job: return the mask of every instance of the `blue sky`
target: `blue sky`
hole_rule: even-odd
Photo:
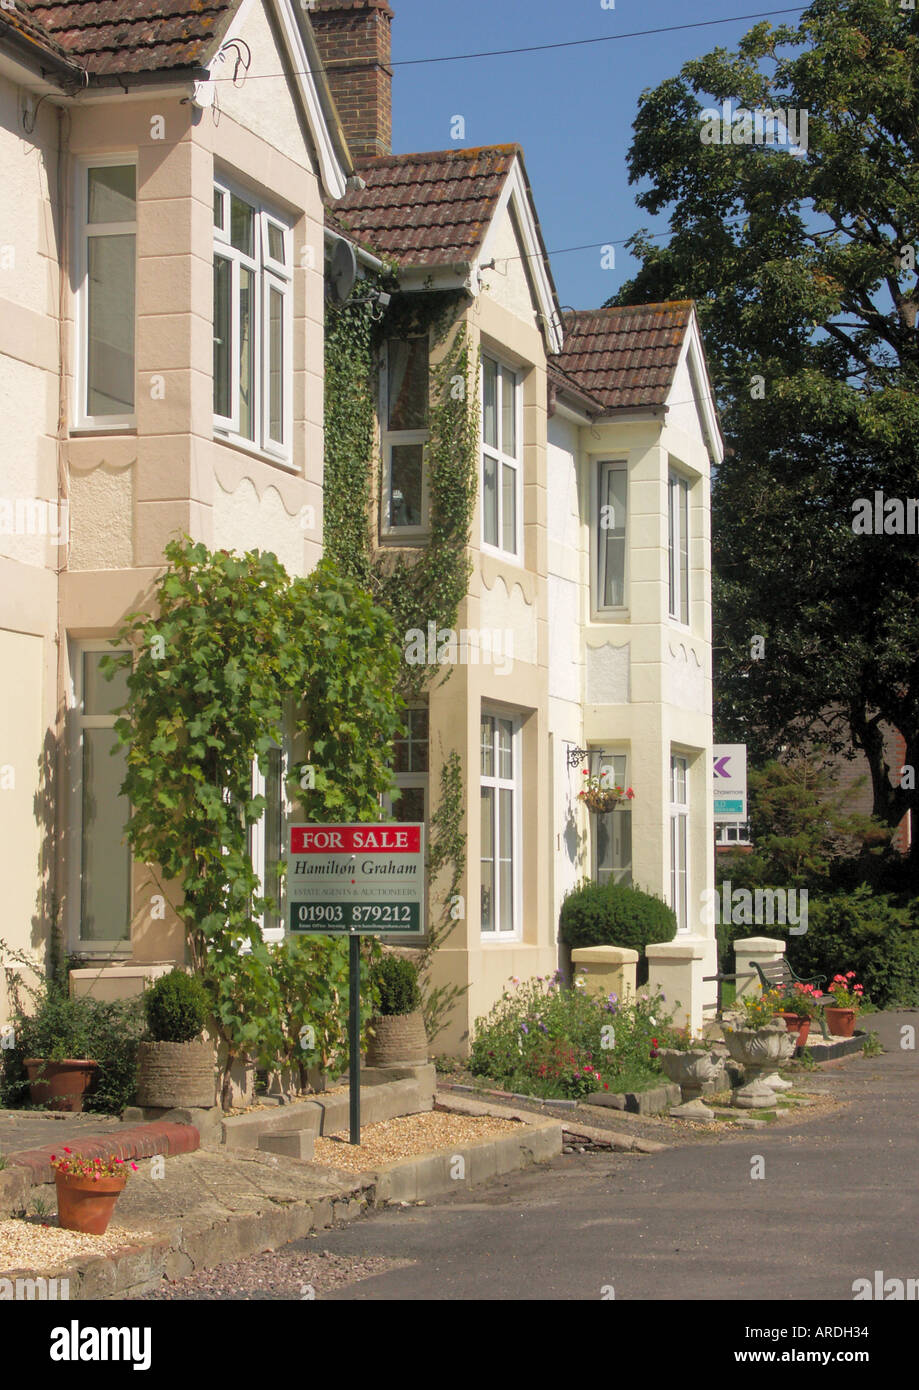
[[[731,49],[756,20],[734,22],[557,51],[394,68],[394,151],[405,152],[518,141],[522,146],[548,250],[621,240],[641,226],[665,231],[666,217],[654,221],[634,203],[638,188],[629,184],[626,163],[640,92],[677,73],[684,62],[721,46]],[[606,9],[598,0],[401,0],[389,0],[393,12],[393,61],[560,42],[771,11],[768,0],[709,0],[695,7],[682,0],[615,0],[615,9]],[[550,256],[561,303],[579,309],[602,304],[635,269],[635,264],[622,246],[615,246],[615,269],[602,270],[600,248]],[[466,139],[451,141],[451,118],[463,115]],[[795,13],[773,17],[772,24],[796,23]],[[774,10],[786,8],[789,0],[775,0]]]

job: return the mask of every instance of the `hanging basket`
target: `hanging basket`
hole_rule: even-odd
[[[606,814],[616,809],[622,802],[622,795],[614,790],[607,790],[590,788],[579,794],[581,799],[591,812],[598,814]]]

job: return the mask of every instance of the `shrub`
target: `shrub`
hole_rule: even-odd
[[[840,971],[854,970],[871,1002],[878,1007],[919,1004],[919,904],[914,902],[910,908],[899,907],[893,895],[875,894],[869,886],[862,884],[852,892],[823,897],[812,895],[808,905],[808,932],[802,936],[789,938],[787,952],[791,964],[797,974],[805,977],[821,974],[829,981]]]
[[[407,1014],[413,1012],[421,1006],[421,1000],[416,967],[408,960],[395,956],[384,956],[378,966],[376,972],[376,983],[380,998],[379,1011],[382,1016]]]
[[[491,1078],[503,1086],[520,1093],[578,1098],[594,1091],[636,1089],[660,1081],[661,1071],[655,1060],[658,1046],[670,1045],[675,1040],[662,996],[644,993],[622,1005],[613,994],[604,999],[562,985],[557,977],[532,979],[503,994],[486,1017],[476,1020],[469,1067],[472,1074]]]
[[[603,886],[586,881],[570,892],[563,901],[560,913],[560,938],[572,949],[601,945],[617,945],[642,952],[647,945],[672,940],[676,931],[676,918],[672,909],[660,899],[635,887],[615,883],[610,880]]]
[[[210,1012],[210,999],[201,981],[179,969],[157,979],[146,991],[143,1000],[148,1027],[155,1041],[182,1043],[200,1038]]]
[[[57,1061],[69,1057],[91,1058],[99,1064],[91,1090],[84,1098],[84,1111],[116,1115],[134,1101],[138,1044],[143,1034],[143,1014],[141,1000],[100,1001],[86,997],[72,998],[57,985],[42,985],[31,991],[35,1010],[28,1015],[17,1002],[14,1006],[13,1027],[14,1047],[3,1051],[3,1075],[0,1089],[3,1105],[21,1105],[31,1103],[23,1059],[34,1057]]]

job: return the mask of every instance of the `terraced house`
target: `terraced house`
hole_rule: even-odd
[[[465,790],[467,860],[455,928],[435,959],[437,981],[469,986],[436,1048],[457,1051],[508,980],[555,970],[558,905],[580,876],[632,881],[669,899],[678,914],[677,940],[655,949],[651,981],[678,985],[685,1011],[698,1022],[716,963],[712,929],[700,921],[701,892],[712,885],[709,475],[722,450],[694,309],[690,303],[562,314],[520,147],[391,153],[391,12],[384,0],[321,0],[305,9],[282,0],[165,8],[136,0],[121,6],[24,5],[0,16],[1,158],[16,191],[0,282],[3,407],[10,446],[1,468],[14,519],[40,500],[60,523],[56,535],[8,527],[0,539],[1,759],[14,781],[0,796],[0,841],[11,856],[11,939],[41,949],[53,900],[60,900],[69,946],[89,959],[76,987],[125,993],[183,956],[178,922],[150,917],[147,874],[128,860],[117,760],[107,758],[116,692],[98,680],[98,655],[157,571],[167,537],[185,530],[213,547],[272,549],[294,574],[312,567],[323,545],[323,301],[340,290],[341,265],[391,270],[403,311],[383,323],[374,369],[378,400],[369,525],[376,559],[418,557],[431,542],[431,384],[443,355],[443,334],[405,325],[433,320],[435,299],[466,332],[478,378],[475,506],[467,550],[472,569],[447,674],[413,704],[397,751],[398,817],[431,821],[444,758],[459,753]],[[577,797],[583,772],[608,770],[637,793],[623,810],[590,816]],[[267,874],[270,834],[253,845]],[[280,778],[268,781],[280,820]]]

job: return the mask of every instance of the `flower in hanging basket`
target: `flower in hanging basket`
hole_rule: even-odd
[[[582,800],[592,812],[602,814],[615,810],[624,797],[629,800],[634,798],[633,788],[624,789],[620,786],[611,784],[608,772],[591,776],[585,770],[582,775],[587,778],[578,794],[578,798]]]

